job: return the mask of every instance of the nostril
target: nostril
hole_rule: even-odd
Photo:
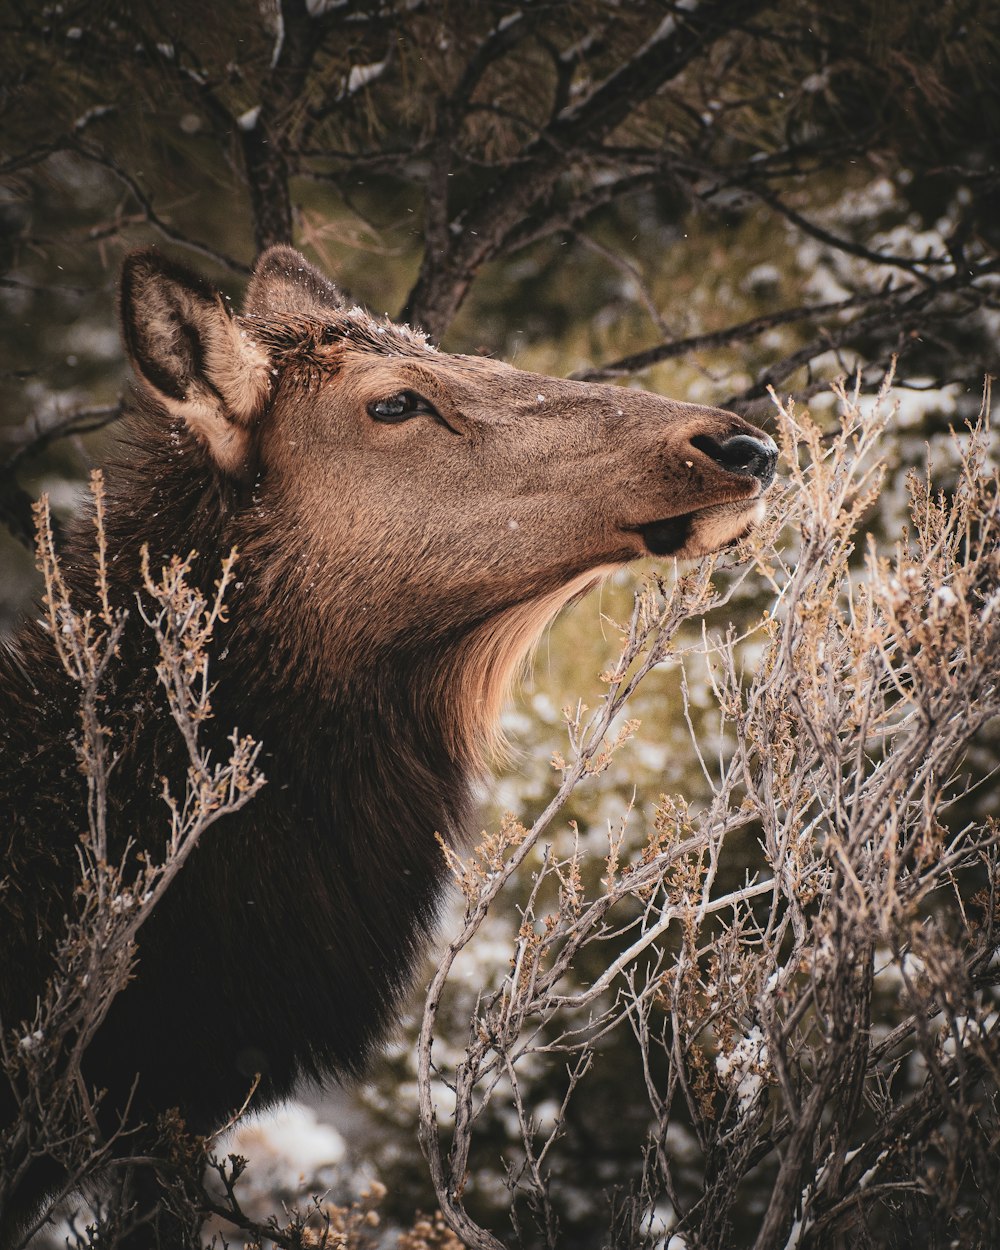
[[[758,479],[764,487],[769,486],[774,477],[777,454],[777,448],[773,441],[766,436],[759,438],[744,434],[738,434],[720,442],[709,436],[697,435],[690,440],[693,445],[730,472]]]

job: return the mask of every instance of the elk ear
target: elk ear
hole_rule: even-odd
[[[130,253],[123,267],[120,308],[124,342],[134,369],[145,390],[170,414],[181,418],[206,447],[220,470],[235,475],[245,467],[250,449],[252,424],[267,402],[271,385],[270,361],[264,349],[252,341],[235,321],[220,294],[195,274],[163,258],[154,248]]]
[[[292,315],[326,319],[330,313],[343,311],[346,303],[337,288],[296,250],[285,245],[275,245],[263,252],[257,262],[245,296],[244,313],[262,317]]]

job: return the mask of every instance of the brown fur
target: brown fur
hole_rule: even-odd
[[[262,1072],[258,1104],[284,1097],[302,1073],[325,1079],[356,1072],[394,1023],[402,994],[433,928],[445,874],[435,832],[456,843],[469,825],[471,787],[513,675],[559,607],[610,570],[646,553],[697,555],[738,539],[758,517],[773,465],[773,447],[739,417],[639,392],[531,375],[491,360],[439,354],[420,334],[345,307],[330,283],[287,248],[263,256],[248,290],[245,317],[233,319],[215,290],[150,251],[130,257],[123,280],[122,321],[139,388],[119,453],[107,467],[109,564],[115,601],[132,603],[141,543],[149,544],[153,563],[197,548],[193,576],[210,591],[224,552],[239,547],[238,584],[214,646],[215,718],[206,728],[220,752],[233,725],[263,742],[268,786],[250,805],[213,827],[141,934],[137,978],[118,998],[85,1058],[86,1079],[108,1091],[101,1110],[109,1125],[135,1085],[135,1118],[178,1106],[194,1130],[211,1131],[245,1098],[253,1072]],[[72,898],[76,838],[86,823],[85,794],[72,745],[76,696],[38,625],[29,622],[0,666],[0,715],[8,730],[0,763],[0,822],[5,880],[0,896],[0,1012],[8,1027],[30,1017]],[[184,754],[157,692],[148,639],[134,613],[106,696],[109,727],[120,757],[111,780],[109,826],[112,843],[162,854],[162,776],[183,789]],[[93,595],[92,528],[85,518],[71,537],[63,569],[81,603]],[[58,1174],[40,1164],[30,1193],[0,1226],[0,1246]],[[405,390],[433,406],[390,424],[372,407]],[[11,1094],[0,1085],[0,1125],[14,1113]]]

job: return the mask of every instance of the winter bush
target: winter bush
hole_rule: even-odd
[[[736,551],[683,569],[653,571],[638,589],[596,711],[575,702],[564,711],[566,746],[551,759],[555,791],[532,823],[511,814],[485,833],[467,860],[445,849],[460,901],[411,1040],[396,1047],[441,1212],[402,1228],[382,1221],[385,1186],[374,1181],[358,1199],[295,1192],[301,1184],[335,1185],[336,1156],[304,1166],[299,1179],[277,1164],[265,1193],[236,1145],[190,1138],[178,1122],[162,1124],[164,1197],[216,1244],[303,1246],[601,1246],[987,1246],[997,1226],[999,832],[976,751],[1000,711],[1000,499],[988,413],[954,436],[942,476],[910,473],[906,531],[886,536],[876,517],[894,406],[886,384],[875,397],[839,390],[839,421],[829,430],[793,406],[776,405],[785,469],[764,526]],[[35,1017],[3,1032],[3,1067],[21,1095],[21,1120],[0,1142],[0,1192],[11,1193],[32,1153],[51,1151],[68,1162],[71,1187],[91,1196],[69,1226],[73,1245],[114,1245],[128,1229],[127,1149],[100,1138],[79,1059],[135,961],[137,932],[209,825],[259,789],[255,744],[234,738],[231,759],[214,765],[199,748],[199,725],[211,714],[210,641],[233,566],[223,565],[214,604],[190,591],[181,558],[138,589],[141,612],[158,643],[160,684],[191,759],[188,795],[165,796],[165,859],[131,868],[107,854],[102,803],[111,750],[101,726],[101,690],[121,626],[113,612],[79,614],[63,587],[44,504],[38,542],[52,641],[81,691],[80,780],[90,791],[90,828],[81,840],[79,901]],[[654,674],[674,673],[703,792],[613,803],[602,847],[573,814],[580,797],[627,768],[623,745],[642,731],[631,711]],[[597,1193],[573,1182],[585,1109],[607,1103],[610,1056],[634,1097],[607,1131],[628,1140],[628,1158]],[[710,690],[717,726],[711,736],[696,692]],[[101,579],[103,507],[97,478],[97,577]]]

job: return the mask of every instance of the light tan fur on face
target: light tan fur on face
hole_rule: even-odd
[[[751,496],[757,485],[727,473],[688,442],[694,434],[748,428],[730,414],[671,404],[648,394],[557,381],[519,372],[495,362],[430,353],[419,343],[379,333],[380,324],[361,325],[353,314],[333,323],[334,334],[309,333],[299,354],[275,341],[276,357],[289,362],[272,411],[283,423],[268,420],[260,434],[265,487],[281,485],[283,529],[295,534],[307,553],[300,566],[311,609],[298,637],[310,647],[312,680],[347,681],[347,674],[398,650],[428,657],[422,681],[423,707],[435,709],[450,752],[481,767],[498,742],[497,720],[519,670],[546,627],[570,599],[648,549],[635,526],[673,515],[690,516],[690,530],[674,554],[691,558],[726,546],[746,534],[762,505]],[[369,403],[408,388],[427,396],[447,424],[423,416],[394,427],[371,420]],[[283,595],[299,578],[275,573]]]
[[[710,507],[694,515],[691,534],[683,550],[677,553],[680,558],[694,558],[713,553],[733,544],[742,538],[764,518],[766,506],[762,498],[748,504],[743,501]]]
[[[147,253],[137,253],[123,281],[123,323],[130,352],[145,387],[201,440],[224,473],[253,467],[256,505],[241,516],[245,559],[259,561],[252,592],[260,619],[273,626],[290,679],[329,701],[357,682],[412,683],[415,717],[458,758],[482,764],[509,688],[543,631],[566,603],[616,568],[650,552],[694,558],[734,543],[762,516],[761,481],[731,470],[711,451],[736,434],[756,436],[761,432],[735,414],[666,399],[646,392],[535,375],[489,359],[439,354],[420,334],[346,305],[332,285],[293,250],[279,246],[262,255],[248,290],[243,318],[235,322],[212,287]],[[399,424],[379,419],[379,402],[406,392],[420,400]]]

